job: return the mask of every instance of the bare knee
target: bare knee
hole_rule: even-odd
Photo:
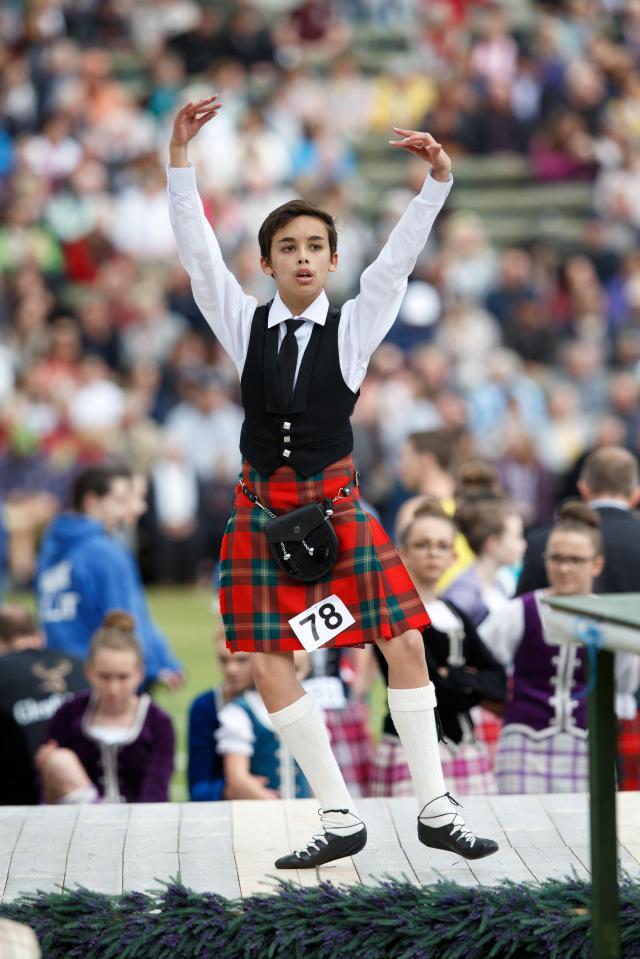
[[[260,688],[267,686],[273,683],[277,683],[279,678],[294,671],[293,658],[293,653],[254,653],[252,656],[252,673],[255,684]]]
[[[293,654],[289,652],[279,653],[254,653],[252,659],[252,673],[255,684],[269,712],[273,712],[288,706],[303,694],[302,688],[296,676]]]
[[[423,638],[419,630],[410,630],[389,640],[380,640],[378,644],[388,664],[389,670],[389,685],[410,688],[414,686],[426,685],[429,681]]]
[[[51,751],[40,769],[45,795],[49,802],[56,802],[75,790],[85,788],[91,785],[91,781],[77,755],[70,749],[60,747]]]

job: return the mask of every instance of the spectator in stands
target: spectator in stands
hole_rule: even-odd
[[[117,539],[121,545],[130,571],[130,580],[133,586],[132,592],[133,606],[132,613],[138,626],[140,636],[144,636],[145,648],[145,663],[147,683],[158,682],[171,689],[178,689],[183,684],[183,674],[182,665],[172,651],[169,641],[152,617],[147,600],[136,555],[138,543],[137,539],[140,520],[147,514],[149,483],[146,474],[139,472],[131,472],[123,519]]]
[[[598,514],[584,503],[569,502],[563,505],[546,543],[544,560],[549,589],[526,592],[489,616],[479,628],[480,635],[494,655],[506,667],[513,667],[513,687],[506,710],[496,758],[496,781],[500,793],[585,792],[588,788],[585,646],[569,644],[557,645],[545,629],[544,614],[540,601],[544,594],[555,596],[589,595],[604,566],[604,547]],[[616,654],[617,697],[616,708],[619,718],[634,719],[636,712],[634,693],[639,680],[638,657],[630,654]]]
[[[449,431],[435,430],[410,435],[402,450],[400,465],[400,476],[406,488],[412,490],[417,494],[405,501],[399,508],[395,522],[396,535],[399,536],[417,510],[427,499],[436,498],[449,516],[454,516],[456,505],[455,497],[456,483],[454,472],[455,438]],[[455,555],[444,569],[444,579],[439,585],[442,590],[472,562],[473,555],[463,536],[457,531],[455,542]]]
[[[443,599],[449,600],[468,616],[477,628],[492,610],[505,606],[515,589],[515,580],[504,575],[504,568],[519,568],[526,546],[521,518],[504,500],[482,501],[464,503],[457,508],[455,515],[457,527],[464,536],[475,555],[475,561],[448,586],[443,595]]]
[[[170,718],[145,694],[139,695],[137,691],[144,675],[141,646],[135,635],[134,619],[124,611],[113,610],[106,615],[102,624],[92,638],[85,671],[92,690],[76,695],[59,709],[49,723],[46,741],[36,754],[36,766],[42,778],[44,801],[48,803],[125,802],[167,802],[174,757],[174,734]]]
[[[188,774],[189,796],[192,801],[214,801],[229,797],[226,789],[222,756],[216,750],[215,736],[220,725],[219,714],[226,703],[230,702],[253,686],[249,653],[239,653],[232,655],[227,649],[223,631],[221,625],[215,633],[216,654],[222,675],[221,684],[203,693],[193,700],[189,708],[188,733]]]
[[[141,615],[142,606],[146,607],[140,583],[132,574],[131,560],[111,534],[130,519],[131,476],[128,469],[119,466],[90,468],[76,476],[71,493],[72,511],[60,514],[52,523],[42,543],[39,558],[37,587],[40,617],[46,633],[48,647],[85,658],[93,635],[110,609],[124,609],[136,617],[139,636],[150,661],[145,678],[148,683],[161,678],[161,669],[177,670],[176,661],[149,618]]]
[[[240,652],[233,654],[227,649],[223,630],[220,626],[215,636],[217,656],[223,678],[221,685],[200,695],[192,702],[189,713],[189,745],[188,770],[190,798],[195,801],[230,799],[270,799],[304,797],[309,795],[308,784],[273,728],[265,707],[253,684],[250,655]],[[299,662],[300,672],[309,668],[305,653]]]
[[[82,663],[79,659],[44,647],[44,639],[32,615],[22,606],[0,606],[0,755],[0,768],[6,772],[0,779],[0,805],[33,805],[39,802],[39,785],[34,766],[35,755],[43,741],[47,723],[56,711],[69,697],[87,686]]]
[[[439,743],[443,772],[448,788],[462,795],[495,793],[488,750],[475,736],[470,709],[484,700],[500,702],[506,698],[506,674],[480,639],[470,619],[451,602],[438,597],[437,585],[446,569],[455,559],[454,545],[456,526],[437,500],[431,499],[418,508],[400,534],[399,541],[404,560],[431,619],[431,625],[423,634],[430,676],[435,686],[444,740]],[[412,786],[402,747],[389,714],[384,719],[383,736],[374,759],[370,794],[380,796],[411,795]],[[387,680],[386,662],[375,646],[374,652],[380,668]]]
[[[604,545],[604,566],[596,575],[594,586],[595,592],[640,592],[640,522],[633,509],[640,500],[640,479],[637,457],[622,447],[601,447],[591,453],[584,462],[578,487],[582,499],[599,514]],[[543,560],[550,528],[545,526],[530,533],[517,590],[519,595],[548,586],[547,569]]]

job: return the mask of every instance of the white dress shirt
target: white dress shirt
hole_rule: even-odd
[[[452,185],[452,178],[443,184],[428,175],[420,194],[411,201],[376,259],[361,275],[359,294],[342,306],[338,335],[338,343],[341,371],[346,384],[354,392],[358,390],[364,378],[370,357],[394,323],[405,293],[409,276]],[[246,358],[253,316],[258,303],[257,299],[244,293],[233,274],[226,267],[215,235],[205,216],[197,188],[194,167],[168,167],[169,210],[181,261],[190,276],[194,298],[205,319],[232,360],[241,376]],[[297,374],[315,323],[325,325],[329,303],[324,290],[297,319],[305,320],[295,333],[298,344]],[[280,324],[279,343],[285,335],[285,322],[292,315],[277,293],[268,316],[268,327]]]

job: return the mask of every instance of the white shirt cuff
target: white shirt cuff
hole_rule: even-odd
[[[442,182],[434,179],[429,171],[426,177],[421,191],[420,196],[427,201],[433,203],[439,203],[444,202],[453,184],[453,178],[450,173],[448,180]]]
[[[191,162],[187,167],[173,167],[167,165],[168,186],[170,191],[176,193],[189,193],[197,191],[195,168]]]

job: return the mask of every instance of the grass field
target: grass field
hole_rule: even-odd
[[[171,641],[173,648],[185,666],[186,673],[184,686],[176,691],[170,692],[163,689],[154,694],[154,698],[172,717],[176,734],[176,769],[171,785],[171,800],[180,801],[188,799],[186,783],[186,743],[188,707],[194,697],[217,683],[220,675],[214,651],[213,635],[219,620],[213,608],[211,592],[207,590],[162,588],[147,591],[153,617]]]

